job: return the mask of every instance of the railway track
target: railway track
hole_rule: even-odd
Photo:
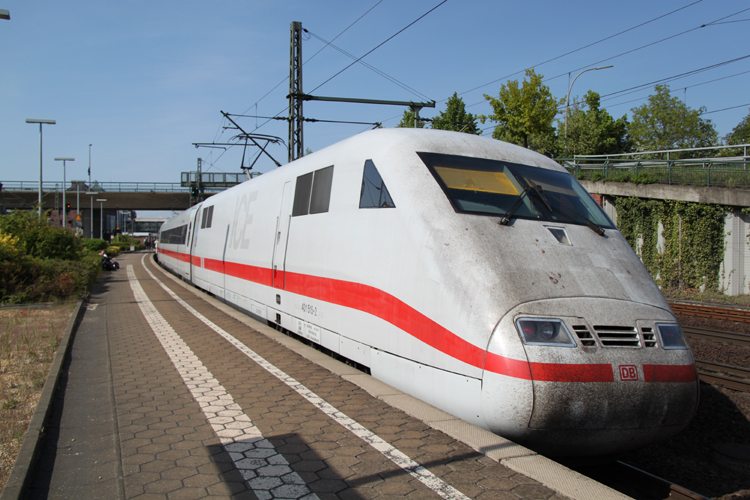
[[[705,382],[743,392],[750,392],[750,369],[726,364],[700,360],[696,360],[695,363],[700,379]],[[690,327],[684,327],[682,331],[689,337],[716,342],[720,342],[745,347],[750,347],[750,334],[710,330]]]
[[[750,369],[719,363],[696,360],[695,363],[700,379],[705,382],[735,390],[745,392],[750,392]]]
[[[750,311],[742,309],[734,309],[695,304],[681,303],[670,303],[670,306],[675,314],[679,314],[706,318],[713,319],[726,320],[750,323]]]
[[[582,474],[591,478],[637,500],[708,500],[708,498],[700,494],[620,461],[597,465],[571,466]]]
[[[713,341],[728,343],[745,347],[750,347],[750,334],[720,331],[689,327],[683,327],[683,331],[690,337]]]

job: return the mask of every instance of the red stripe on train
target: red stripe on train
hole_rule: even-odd
[[[390,294],[368,285],[329,278],[286,272],[286,291],[371,314],[395,326],[435,349],[469,365],[502,375],[529,380],[563,382],[614,382],[612,364],[575,364],[535,363],[504,357],[484,350],[466,341]],[[273,274],[272,269],[204,258],[204,268],[269,287],[273,286]],[[673,382],[696,381],[693,365],[687,365],[692,370],[692,381],[682,366],[669,365],[643,365],[646,382]],[[187,262],[188,255],[166,250],[165,254]]]
[[[159,248],[158,253],[167,256],[171,257],[184,262],[189,262],[189,255],[179,252],[169,250],[161,248]]]
[[[671,383],[680,382],[687,383],[697,381],[697,373],[694,365],[648,365],[644,364],[643,367],[644,378],[646,382],[669,382]]]

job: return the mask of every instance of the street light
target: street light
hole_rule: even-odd
[[[42,128],[43,124],[53,125],[56,124],[56,120],[42,119],[26,119],[26,123],[38,123],[40,132],[40,159],[38,199],[39,207],[39,215],[41,218],[42,208],[42,169]]]
[[[103,239],[103,203],[107,201],[107,199],[97,199],[96,201],[101,203],[100,208],[101,206],[100,219],[100,238]]]
[[[63,161],[64,170],[63,189],[63,197],[62,203],[63,220],[62,218],[64,228],[67,229],[66,194],[66,161],[75,161],[75,158],[67,158],[57,157],[53,159],[56,161]]]
[[[81,233],[84,233],[83,226],[83,220],[80,215],[80,185],[85,184],[85,180],[73,180],[72,182],[76,184],[77,203],[76,206],[76,222],[78,222],[80,217],[80,223]],[[76,233],[78,233],[78,225],[76,225]]]
[[[99,194],[98,192],[88,191],[84,194],[91,195],[90,216],[91,220],[90,223],[90,238],[92,238],[93,240],[94,235],[93,231],[94,227],[94,214],[93,195],[95,195]]]
[[[6,20],[10,20],[10,15],[8,10],[6,9],[0,9],[0,19]]]
[[[567,130],[568,117],[569,109],[569,99],[571,90],[573,85],[579,76],[586,72],[594,70],[598,70],[612,68],[614,65],[608,65],[608,66],[592,68],[587,69],[579,73],[573,80],[570,86],[567,96],[566,102],[565,123],[565,157],[568,158]]]
[[[92,144],[89,144],[89,156],[88,175],[89,180],[88,184],[90,190],[91,187],[91,150]]]

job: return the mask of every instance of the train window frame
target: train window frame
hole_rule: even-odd
[[[579,225],[587,225],[587,219],[606,229],[615,229],[615,226],[603,210],[574,177],[568,173],[546,168],[500,160],[426,152],[416,152],[445,194],[456,212],[475,215],[502,217],[511,212],[513,218]],[[470,187],[449,186],[440,170],[463,171],[486,174],[476,178],[485,185],[473,191]],[[510,184],[518,191],[517,195],[505,191]],[[497,174],[493,181],[491,173],[502,174],[506,179]],[[515,210],[511,210],[511,205],[518,205]]]
[[[359,205],[359,209],[378,208],[397,208],[377,168],[372,160],[368,158],[365,162],[363,169],[363,175]],[[375,191],[377,191],[377,202],[374,201],[375,197]]]
[[[309,210],[309,206],[313,177],[313,172],[310,172],[297,177],[295,188],[295,192],[292,213],[292,217],[307,215]]]
[[[203,208],[202,212],[201,229],[210,228],[212,224],[212,219],[214,206],[213,205]]]
[[[334,165],[326,167],[298,176],[296,181],[294,198],[292,210],[292,217],[296,217],[311,214],[327,213],[329,211],[332,186],[332,182],[334,171]]]
[[[187,234],[188,224],[183,225],[174,227],[175,228],[160,231],[160,240],[163,244],[184,245],[187,240]]]
[[[683,330],[678,323],[654,323],[663,349],[668,350],[685,350],[689,349]]]
[[[318,170],[314,172],[311,196],[310,197],[310,203],[309,214],[327,213],[329,209],[334,168],[332,165]]]

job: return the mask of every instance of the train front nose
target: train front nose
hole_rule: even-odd
[[[666,310],[646,305],[607,299],[580,298],[528,303],[518,307],[505,316],[497,326],[489,346],[483,384],[483,405],[488,427],[541,452],[559,456],[575,456],[609,454],[627,451],[671,436],[687,426],[698,405],[698,384],[692,355],[672,315]],[[498,359],[514,358],[519,362],[524,360],[527,368],[509,372]],[[500,392],[515,391],[521,404],[510,408]]]

